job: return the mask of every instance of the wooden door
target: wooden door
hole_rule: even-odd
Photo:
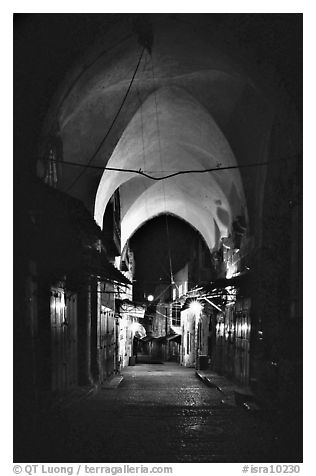
[[[250,300],[243,300],[242,302],[236,303],[236,326],[235,333],[236,331],[235,350],[235,378],[240,384],[245,385],[249,385],[249,371],[250,333],[251,329],[250,310]]]
[[[53,391],[64,391],[66,388],[66,377],[67,357],[66,353],[67,327],[65,324],[65,303],[64,290],[61,288],[52,288],[51,291],[50,310],[51,324],[51,386]]]
[[[114,311],[102,305],[101,304],[100,318],[99,322],[98,337],[99,356],[100,368],[100,373],[101,381],[104,381],[108,377],[113,374],[114,370],[115,360],[115,328]]]
[[[51,320],[51,354],[52,358],[51,367],[51,387],[53,391],[65,391],[77,384],[77,296],[68,294],[67,297],[64,288],[51,288],[50,314]]]
[[[66,314],[67,336],[67,352],[66,385],[68,389],[78,384],[78,343],[77,308],[77,294],[73,293],[67,293],[66,298]]]

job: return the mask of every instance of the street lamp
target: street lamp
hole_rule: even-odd
[[[201,303],[196,300],[193,301],[192,300],[189,306],[190,308],[194,313],[199,315],[202,310],[202,306]]]

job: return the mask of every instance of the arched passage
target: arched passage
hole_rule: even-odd
[[[37,275],[38,270],[52,260],[44,239],[39,240],[44,246],[46,254],[34,261],[34,248],[30,243],[30,229],[38,236],[37,218],[43,217],[41,198],[33,203],[36,162],[40,158],[45,165],[47,146],[52,138],[58,155],[60,176],[52,184],[58,189],[81,200],[93,216],[97,191],[100,187],[100,219],[108,197],[119,187],[121,199],[123,242],[133,235],[133,229],[138,226],[141,232],[153,213],[174,213],[185,218],[201,233],[211,249],[238,223],[233,219],[242,212],[249,215],[248,225],[241,248],[234,242],[242,259],[240,269],[241,277],[251,278],[251,283],[239,297],[251,297],[251,381],[261,401],[266,398],[269,407],[275,401],[284,414],[286,432],[284,461],[293,455],[301,462],[301,450],[292,451],[292,443],[300,433],[295,424],[301,411],[297,396],[301,386],[301,279],[301,201],[301,133],[295,110],[301,107],[300,59],[301,55],[300,20],[293,15],[152,15],[154,38],[152,53],[145,51],[127,98],[122,104],[141,53],[141,45],[128,15],[116,24],[97,14],[101,35],[95,34],[95,21],[79,15],[47,17],[33,15],[19,35],[16,69],[18,90],[15,112],[18,167],[16,208],[19,212],[15,302],[17,311],[15,347],[18,351],[16,378],[20,445],[17,460],[33,459],[25,450],[26,440],[36,457],[45,422],[39,417],[39,438],[35,445],[25,430],[32,425],[33,405],[42,400],[38,385],[46,384],[47,368],[42,339],[37,338],[38,322],[46,337],[49,320],[44,317],[42,288],[47,287],[47,274]],[[170,170],[216,167],[230,163],[239,166],[253,164],[248,168],[240,168],[240,172],[217,171],[201,175],[191,174],[156,183],[135,174],[123,175],[106,172],[110,179],[106,186],[100,185],[104,167],[121,159],[124,168],[136,167],[157,175]],[[80,447],[90,448],[94,437],[85,446],[86,434],[74,447],[62,421],[55,445],[47,439],[47,448],[56,448],[56,455],[80,454]],[[89,322],[98,322],[88,298],[84,299],[85,339],[90,344]],[[228,240],[224,240],[219,253],[213,253],[207,264],[225,264]],[[58,229],[64,243],[65,231],[54,218],[53,207],[44,215],[52,229]],[[42,143],[38,144],[38,134],[52,95],[60,85],[43,127]],[[212,269],[212,277],[198,277],[195,282],[221,280],[220,273]],[[260,455],[256,439],[256,449],[250,458],[257,460],[268,454],[266,446]],[[139,454],[144,454],[143,440],[153,441],[150,427],[148,439],[141,433]],[[101,457],[113,454],[105,451],[107,436],[103,430],[105,446],[99,444]],[[279,445],[271,432],[276,458],[280,458]],[[86,46],[93,36],[98,41],[88,52]],[[152,267],[151,254],[139,256]],[[71,444],[60,452],[60,442],[68,440]],[[80,39],[76,26],[79,22],[85,33]],[[231,439],[227,435],[227,451],[231,459]],[[109,260],[113,259],[112,251],[105,246]],[[63,331],[67,331],[67,322],[60,321]],[[295,161],[281,162],[296,154]],[[269,161],[268,167],[252,166]],[[113,448],[119,448],[118,440],[113,440]],[[170,407],[170,391],[165,404]],[[196,459],[196,444],[191,455]],[[188,453],[185,447],[181,455],[187,457]],[[178,428],[187,428],[181,420]],[[207,455],[215,455],[212,447]],[[126,435],[125,420],[122,436]],[[54,232],[48,237],[54,242]],[[50,306],[46,299],[46,314]],[[241,449],[235,455],[240,460]],[[181,440],[189,435],[179,434]],[[77,65],[72,66],[77,55]]]
[[[170,213],[178,216],[189,223],[200,232],[211,250],[216,245],[215,240],[215,221],[223,237],[227,236],[230,223],[231,212],[228,208],[227,215],[227,222],[223,223],[218,217],[216,213],[218,206],[213,200],[204,199],[203,194],[204,192],[199,181],[200,190],[196,184],[178,178],[173,180],[167,180],[163,183],[161,182],[156,183],[139,196],[130,206],[122,218],[122,247],[136,229],[148,220],[161,213]],[[124,204],[124,194],[122,197]]]
[[[178,171],[203,170],[211,168],[238,165],[225,137],[208,111],[183,89],[173,87],[160,89],[148,97],[138,110],[124,131],[106,166],[115,168],[141,170],[155,177],[162,177]],[[200,232],[211,249],[215,246],[214,221],[216,222],[222,236],[227,236],[233,217],[245,208],[244,197],[240,175],[237,169],[227,171],[209,172],[204,174],[190,173],[170,178],[163,181],[155,181],[148,178],[135,178],[135,174],[115,171],[104,171],[97,192],[95,206],[95,220],[101,225],[106,204],[116,189],[120,187],[122,210],[122,246],[139,226],[147,220],[160,213],[173,213],[192,223]],[[232,190],[236,191],[232,200]]]

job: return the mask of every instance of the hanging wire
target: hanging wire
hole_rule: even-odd
[[[168,217],[167,212],[165,216],[166,218],[166,224],[167,240],[168,250],[169,260],[170,276],[171,280],[171,284],[175,283],[174,282],[174,279],[172,265],[171,252],[170,241],[169,226],[168,221]]]
[[[146,156],[145,149],[144,130],[143,109],[143,103],[141,97],[139,88],[136,86],[137,97],[139,102],[140,118],[141,137],[142,145],[142,151],[143,167],[145,171],[146,169]],[[143,66],[142,75],[146,70],[148,62],[148,55],[145,56],[144,68]],[[148,214],[148,205],[147,200],[145,194],[145,207]],[[147,190],[147,188],[143,180],[142,183],[145,193]]]
[[[143,107],[143,102],[141,98],[139,89],[136,85],[136,90],[139,103],[140,119],[140,124],[142,148],[142,155],[143,167],[145,171],[146,169],[146,154],[145,149],[144,130]],[[148,64],[151,59],[150,53],[145,52],[146,56],[146,57],[142,71],[143,74],[146,70]],[[145,204],[145,208],[148,214],[148,204],[147,199],[145,194],[144,196]],[[161,262],[160,261],[160,266],[162,269],[164,273],[169,274],[168,270],[163,266]],[[147,188],[144,182],[142,182],[143,188],[146,193],[147,189]]]
[[[95,65],[100,59],[118,46],[124,43],[129,39],[130,39],[134,36],[134,32],[130,34],[126,35],[117,42],[106,48],[101,51],[93,60],[88,63],[86,63],[82,69],[75,77],[71,82],[62,97],[57,106],[57,111],[55,114],[57,115],[64,103],[71,93],[76,85],[89,69]],[[118,20],[112,25],[115,25],[120,20]],[[52,131],[52,125],[50,129]]]
[[[285,158],[278,159],[262,162],[251,163],[245,164],[240,164],[235,166],[215,167],[206,169],[202,169],[182,170],[160,177],[150,175],[141,170],[131,169],[125,169],[121,168],[89,165],[75,162],[66,161],[58,162],[59,165],[66,165],[105,171],[116,171],[121,172],[138,174],[149,179],[157,181],[164,180],[175,176],[187,174],[216,172],[225,170],[238,169],[261,166],[270,165],[275,165],[279,163],[286,162],[292,160],[297,160],[300,155],[296,154]],[[50,161],[55,161],[48,158],[44,160]]]
[[[98,60],[115,48],[130,39],[135,35],[133,34],[128,34],[118,41],[118,42],[103,50],[97,55],[97,57],[93,59],[90,63],[86,64],[82,70],[75,78],[71,83],[67,89],[60,102],[58,106],[59,110],[81,77],[93,66],[98,62]]]
[[[153,55],[151,55],[151,62],[153,81],[154,90],[155,108],[157,126],[158,142],[158,147],[161,170],[164,170],[163,160],[161,150],[161,143],[160,130],[158,110],[158,105],[156,87],[156,80],[154,70],[154,66]],[[170,245],[170,240],[168,220],[166,201],[166,197],[165,186],[164,182],[162,182],[163,195],[164,201],[164,206],[166,222],[167,247],[168,249],[169,267],[171,284],[174,282],[172,264]]]
[[[155,297],[156,302],[171,286],[173,284],[171,283],[167,285],[157,297]]]
[[[87,163],[87,164],[83,165],[83,169],[73,181],[66,189],[65,192],[69,192],[73,187],[79,180],[90,166],[92,162],[95,158],[99,152],[110,133],[123,107],[130,91],[137,73],[140,64],[144,53],[145,48],[143,47],[136,66],[131,79],[129,85],[118,110],[114,117],[110,126],[105,135],[102,139],[97,148]]]

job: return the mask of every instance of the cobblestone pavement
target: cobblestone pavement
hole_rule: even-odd
[[[284,443],[278,434],[278,429],[271,425],[267,416],[260,413],[250,413],[239,407],[223,404],[221,392],[214,388],[209,388],[196,377],[194,369],[185,368],[173,363],[162,364],[138,364],[123,371],[124,380],[117,386],[106,386],[92,397],[75,402],[41,422],[37,441],[32,443],[34,461],[43,462],[99,462],[106,463],[129,462],[133,463],[160,462],[285,462],[291,459],[284,448]]]

